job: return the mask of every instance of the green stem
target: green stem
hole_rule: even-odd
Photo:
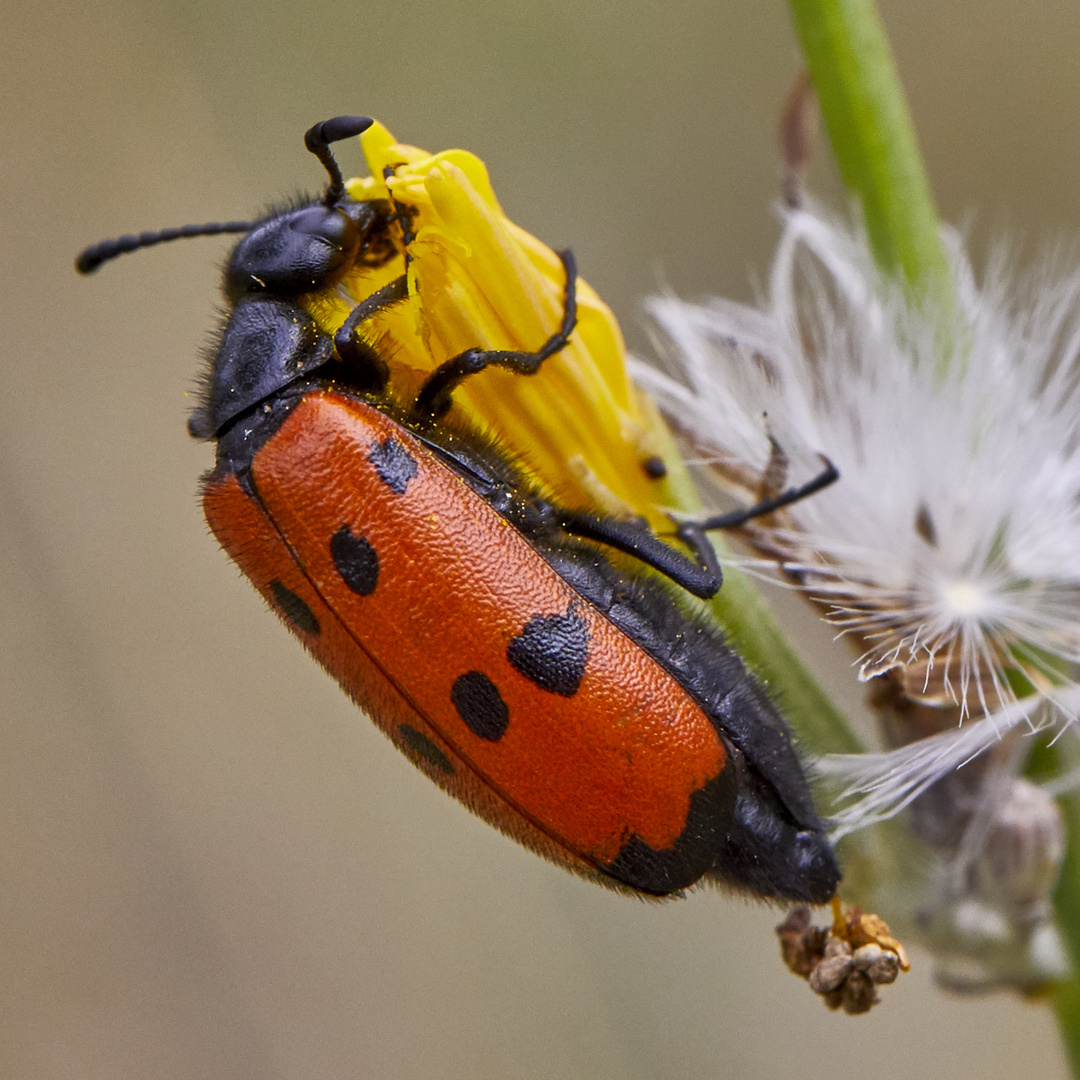
[[[948,292],[947,262],[939,237],[937,215],[905,99],[882,23],[872,0],[790,0],[793,18],[843,182],[860,201],[872,250],[880,266],[890,272],[900,271],[917,291]]]
[[[1066,854],[1054,900],[1055,913],[1075,972],[1080,971],[1080,797],[1074,795],[1060,800],[1065,817],[1066,831]],[[1080,983],[1074,973],[1074,978],[1055,987],[1053,1000],[1059,1026],[1074,1075],[1080,1077]]]
[[[1055,918],[1074,972],[1080,972],[1080,842],[1080,796],[1074,794],[1058,799],[1064,817],[1066,849],[1053,899]],[[1080,980],[1075,978],[1052,987],[1052,1000],[1066,1051],[1075,1076],[1080,1076]],[[1075,740],[1060,739],[1051,745],[1041,744],[1033,748],[1026,769],[1027,776],[1036,783],[1071,772],[1080,765],[1080,757]]]

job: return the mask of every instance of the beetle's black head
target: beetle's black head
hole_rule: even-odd
[[[344,197],[330,206],[322,200],[271,215],[256,225],[235,246],[225,269],[225,291],[230,302],[261,293],[284,297],[294,297],[332,287],[354,266],[376,217],[371,203],[357,203]]]
[[[317,156],[328,172],[329,182],[323,199],[272,215],[257,223],[234,248],[226,269],[225,290],[230,302],[259,293],[290,297],[331,287],[349,270],[361,248],[372,218],[365,206],[347,198],[341,171],[329,147],[331,143],[363,133],[374,121],[364,116],[341,116],[316,124],[305,133],[305,147]]]
[[[84,250],[75,264],[81,273],[91,273],[104,262],[126,252],[184,237],[235,232],[246,233],[233,248],[225,269],[224,289],[229,305],[228,318],[213,353],[197,407],[189,420],[189,431],[198,438],[216,438],[238,418],[300,379],[306,378],[334,358],[334,344],[299,301],[304,295],[331,289],[355,266],[381,266],[396,250],[389,234],[394,210],[388,202],[357,202],[347,195],[341,171],[329,148],[331,143],[363,133],[373,121],[363,116],[341,116],[315,125],[305,133],[305,145],[326,168],[330,181],[323,196],[273,211],[256,222],[224,222],[187,226],[107,240]]]

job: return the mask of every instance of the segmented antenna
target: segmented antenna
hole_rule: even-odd
[[[77,257],[75,265],[80,274],[92,274],[105,262],[123,254],[147,247],[182,238],[230,233],[248,232],[254,227],[252,222],[231,221],[182,226],[121,237],[102,241],[88,247]]]
[[[190,225],[128,235],[99,242],[85,249],[76,259],[75,266],[80,274],[90,274],[97,270],[103,263],[123,254],[177,239],[231,233],[246,233],[254,228],[255,222],[230,221]],[[315,124],[305,135],[305,147],[316,155],[328,173],[330,180],[324,201],[329,207],[341,199],[345,192],[342,174],[329,148],[331,143],[360,134],[373,124],[372,119],[364,116],[340,116]]]
[[[331,178],[324,201],[327,206],[331,206],[342,198],[345,192],[343,178],[339,167],[329,148],[330,144],[351,137],[357,136],[368,129],[374,123],[370,117],[346,115],[333,118],[316,124],[305,133],[305,147],[318,157]]]

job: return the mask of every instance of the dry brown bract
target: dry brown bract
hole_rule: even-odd
[[[821,996],[830,1009],[841,1009],[850,1015],[866,1013],[879,1001],[877,987],[894,982],[900,972],[909,970],[910,964],[902,944],[891,936],[888,925],[878,916],[866,913],[856,907],[845,910],[838,900],[833,900],[833,924],[828,927],[813,926],[810,908],[803,906],[794,909],[777,929],[784,964],[795,974],[806,980],[813,991]]]

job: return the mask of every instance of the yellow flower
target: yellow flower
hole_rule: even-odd
[[[493,192],[484,163],[468,152],[453,150],[434,155],[397,142],[378,122],[361,137],[371,176],[346,182],[349,194],[359,201],[392,199],[411,214],[408,252],[409,299],[377,315],[371,324],[381,349],[390,359],[395,385],[408,384],[407,368],[428,372],[443,361],[470,348],[535,351],[548,339],[562,319],[565,276],[558,254],[506,218]],[[453,396],[459,408],[477,425],[495,431],[503,444],[564,502],[612,513],[645,515],[659,529],[671,526],[656,506],[666,501],[664,486],[648,476],[643,462],[669,451],[666,433],[652,405],[629,380],[622,336],[612,313],[587,283],[577,280],[578,323],[567,348],[545,362],[537,375],[524,377],[495,367],[465,382]],[[405,247],[378,271],[363,267],[343,283],[355,304],[406,270]],[[352,305],[343,297],[329,296],[313,303],[314,316],[330,330],[341,324]]]
[[[470,348],[536,351],[559,325],[563,314],[564,270],[556,253],[505,218],[481,160],[458,149],[434,155],[396,141],[376,122],[360,137],[372,176],[346,182],[354,200],[393,200],[411,215],[407,262],[404,248],[377,270],[361,266],[337,294],[315,298],[310,309],[325,331],[336,331],[355,305],[407,271],[409,299],[379,312],[365,328],[390,364],[393,385],[403,402],[418,390],[424,375],[444,361]],[[673,529],[665,509],[691,514],[701,511],[689,475],[651,398],[630,381],[622,336],[610,310],[580,278],[577,283],[578,323],[567,348],[548,359],[534,376],[521,376],[493,367],[466,381],[453,393],[457,409],[479,426],[491,431],[564,506],[616,515],[640,515],[669,540]],[[751,668],[785,700],[787,713],[808,744],[822,751],[858,748],[843,719],[787,644],[753,585],[735,569],[728,568],[722,590],[707,606]],[[669,470],[665,479],[651,479],[644,464],[656,455]]]

